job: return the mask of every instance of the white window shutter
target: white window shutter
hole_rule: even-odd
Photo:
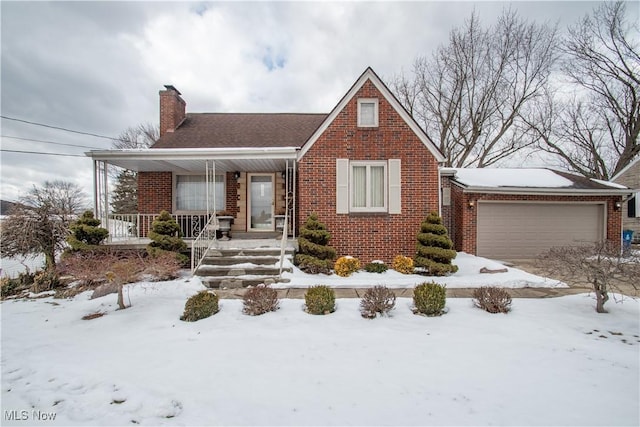
[[[401,214],[401,159],[389,159],[388,163],[389,173],[389,214]]]
[[[349,214],[349,159],[336,159],[336,214]]]

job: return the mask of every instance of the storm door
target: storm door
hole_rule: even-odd
[[[274,223],[273,219],[274,211],[274,174],[248,174],[249,189],[248,194],[249,231],[274,231]]]

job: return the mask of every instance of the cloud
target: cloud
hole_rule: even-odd
[[[158,121],[158,91],[166,84],[173,84],[184,94],[188,111],[247,112],[329,112],[368,65],[384,78],[391,77],[402,69],[408,70],[416,56],[429,55],[440,44],[446,42],[450,30],[464,22],[475,8],[484,23],[494,19],[508,3],[426,2],[1,2],[2,115],[115,137],[124,129],[142,123]],[[47,179],[66,179],[81,185],[88,194],[92,192],[92,164],[87,158],[18,154],[2,152],[2,198],[12,200]],[[554,22],[560,16],[571,22],[592,9],[594,3],[516,2],[511,5],[525,17]],[[103,148],[111,146],[109,141],[2,120],[2,134]],[[86,149],[2,138],[2,149],[82,154]]]

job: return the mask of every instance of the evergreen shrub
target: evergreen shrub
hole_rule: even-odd
[[[218,296],[212,292],[204,290],[190,297],[185,304],[184,314],[180,318],[180,320],[190,322],[200,320],[211,316],[215,314],[219,311]]]
[[[433,276],[443,276],[458,271],[458,267],[452,264],[452,260],[456,257],[457,253],[453,249],[453,244],[448,235],[446,227],[442,224],[442,220],[436,212],[431,212],[421,224],[420,231],[417,235],[418,242],[416,247],[415,266],[424,268],[426,273]]]
[[[443,314],[446,301],[446,287],[434,282],[425,282],[418,285],[414,290],[413,300],[415,309],[414,313],[430,316],[438,316]]]
[[[414,263],[412,259],[408,257],[401,255],[397,255],[394,259],[392,264],[392,268],[397,271],[403,274],[413,274],[414,270]]]
[[[264,314],[268,312],[276,311],[279,307],[279,303],[276,290],[262,284],[248,289],[243,296],[243,313],[254,316]]]
[[[384,262],[380,261],[374,261],[370,263],[368,263],[364,266],[364,270],[371,273],[383,273],[387,271],[388,267]]]
[[[69,228],[71,234],[68,236],[67,241],[73,250],[87,249],[91,246],[99,245],[105,239],[106,239],[109,233],[107,229],[100,227],[101,221],[95,218],[92,211],[87,210],[82,214],[78,220],[71,224]]]
[[[360,303],[360,311],[363,318],[374,318],[378,315],[382,316],[387,315],[395,306],[396,294],[384,286],[375,286],[375,287],[368,289],[363,296]]]
[[[294,264],[299,267],[302,271],[312,274],[320,274],[318,273],[330,274],[336,254],[335,249],[327,245],[332,237],[323,223],[319,221],[317,216],[314,212],[308,218],[305,224],[300,230],[298,240],[298,253],[294,258]]]
[[[508,313],[511,308],[512,299],[509,293],[503,289],[495,287],[482,287],[474,290],[473,295],[473,301],[475,306],[484,310],[490,313]]]
[[[320,315],[332,313],[335,309],[335,294],[334,290],[324,285],[310,287],[305,294],[305,299],[306,309],[309,314]]]
[[[345,256],[338,258],[334,266],[334,270],[337,275],[343,277],[348,277],[352,274],[360,269],[360,263],[358,259],[350,256]]]

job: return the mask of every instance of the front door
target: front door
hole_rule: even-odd
[[[248,212],[249,220],[248,229],[251,231],[274,231],[274,223],[273,219],[274,211],[274,174],[255,174],[248,174],[249,191],[248,192]]]

